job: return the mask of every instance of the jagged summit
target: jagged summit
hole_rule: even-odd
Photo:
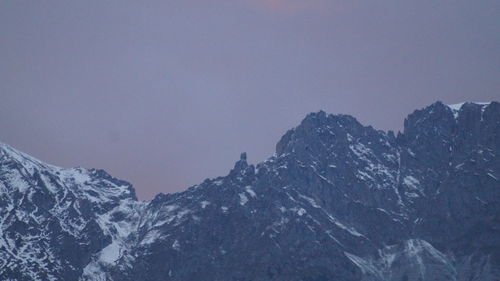
[[[15,161],[20,165],[24,165],[27,169],[31,170],[35,167],[57,170],[60,169],[59,167],[45,163],[31,156],[16,149],[5,143],[0,142],[0,161]]]
[[[484,112],[488,108],[493,107],[493,110],[497,108],[500,105],[499,102],[494,101],[488,102],[465,102],[454,104],[445,104],[441,101],[437,101],[429,106],[422,108],[424,109],[417,110],[413,113],[421,112],[421,111],[429,113],[433,113],[441,111],[445,111],[452,114],[456,119],[461,111],[469,111],[472,109],[479,109]],[[410,114],[410,116],[414,114]]]
[[[308,114],[302,121],[300,125],[286,132],[285,134],[276,145],[276,152],[278,156],[295,151],[295,149],[307,149],[304,147],[297,148],[296,145],[300,145],[304,143],[321,141],[318,138],[322,138],[329,134],[347,137],[349,132],[356,134],[365,129],[365,127],[352,116],[339,114],[338,115],[328,114],[323,111]],[[369,126],[368,128],[373,129]]]
[[[462,107],[463,105],[467,104],[471,104],[478,105],[482,107],[488,106],[493,102],[461,102],[463,103],[451,104],[446,105],[454,111],[459,111]]]
[[[137,201],[131,185],[112,177],[101,170],[77,168],[63,169],[44,164],[7,146],[0,146],[0,280],[78,280],[83,281],[126,280],[335,280],[392,281],[415,280],[474,280],[495,281],[500,272],[500,224],[498,218],[500,211],[500,105],[496,101],[487,104],[464,103],[458,110],[438,102],[423,109],[417,110],[406,118],[404,132],[397,136],[362,125],[349,115],[330,115],[322,111],[307,115],[299,125],[286,133],[276,145],[276,154],[255,166],[247,164],[246,153],[242,154],[228,175],[207,180],[182,192],[170,194],[160,194],[150,201]]]
[[[3,169],[4,175],[9,174],[11,179],[17,177],[17,184],[7,186],[12,188],[16,188],[20,186],[38,188],[40,187],[40,182],[45,183],[41,185],[54,193],[57,189],[51,189],[51,184],[43,181],[54,182],[53,176],[57,176],[63,183],[54,185],[58,188],[64,185],[78,193],[82,192],[81,187],[85,187],[89,192],[93,193],[92,189],[97,186],[104,188],[96,192],[105,192],[109,194],[114,193],[114,196],[123,197],[130,197],[136,199],[135,191],[131,184],[127,182],[113,177],[105,171],[101,169],[86,169],[81,167],[67,168],[63,168],[53,165],[45,163],[40,160],[18,150],[7,144],[0,142],[0,164]],[[99,185],[92,186],[93,181],[98,178],[101,181],[105,181],[111,184]],[[38,182],[31,182],[28,177],[36,177]],[[113,185],[119,186],[118,190],[111,190]],[[26,191],[27,187],[18,191]],[[19,175],[12,175],[15,171]]]

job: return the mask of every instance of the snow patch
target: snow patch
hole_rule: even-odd
[[[412,198],[416,198],[420,197],[417,193],[411,192],[405,192],[405,195],[408,197]]]
[[[157,230],[151,230],[153,231],[149,231],[144,237],[141,242],[141,244],[145,245],[146,244],[151,244],[155,242],[160,236],[161,238],[161,233]]]
[[[379,275],[379,273],[372,263],[360,257],[350,253],[346,252],[344,252],[345,256],[352,262],[361,270],[363,274],[369,273],[375,275]]]
[[[248,199],[244,193],[241,193],[239,194],[240,200],[239,204],[242,206],[244,206],[248,201]]]
[[[412,176],[406,176],[403,180],[404,184],[409,187],[416,190],[420,190],[419,186],[420,184],[419,180]]]
[[[460,111],[463,105],[469,102],[463,102],[461,103],[447,105],[451,110],[453,114],[455,119],[457,119]],[[471,103],[476,104],[482,106],[482,110],[484,111],[485,107],[491,104],[491,102],[470,102]]]
[[[299,193],[299,197],[300,197],[306,200],[309,204],[315,208],[321,208],[316,202],[314,199],[304,195],[300,194]]]
[[[302,216],[307,213],[305,209],[301,208],[300,207],[297,211],[297,214],[300,216]]]
[[[245,189],[248,194],[252,197],[255,198],[257,196],[255,192],[253,190],[251,186],[246,186]]]
[[[203,201],[199,204],[201,204],[201,208],[204,209],[209,205],[210,205],[210,202],[208,201]]]
[[[120,245],[114,241],[113,242],[102,250],[100,256],[100,261],[101,261],[108,264],[112,264],[116,262],[119,259],[120,255]]]
[[[173,242],[172,247],[173,249],[177,251],[180,251],[180,247],[181,247],[180,243],[177,239]]]
[[[352,227],[348,227],[343,224],[338,220],[329,214],[327,214],[328,218],[337,226],[342,229],[347,231],[354,236],[359,237],[364,237],[364,235],[363,235],[353,228]]]
[[[494,174],[488,173],[487,174],[487,175],[496,180],[498,180],[498,178],[493,175]]]

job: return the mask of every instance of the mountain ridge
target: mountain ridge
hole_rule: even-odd
[[[0,264],[0,278],[8,280],[149,280],[324,280],[496,280],[500,262],[496,249],[500,250],[498,209],[500,165],[498,157],[500,134],[500,105],[497,101],[486,104],[464,103],[458,108],[437,102],[409,115],[405,120],[404,130],[397,135],[361,125],[352,115],[327,115],[324,111],[308,114],[298,126],[286,132],[277,144],[275,155],[255,165],[248,165],[245,153],[226,176],[206,180],[181,192],[157,195],[151,201],[138,201],[131,185],[110,176],[102,170],[76,168],[64,169],[49,165],[22,166],[9,159],[0,144],[0,255],[6,263]]]

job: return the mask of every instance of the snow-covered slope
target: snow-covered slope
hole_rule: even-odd
[[[133,228],[134,209],[144,203],[137,202],[134,192],[130,184],[113,178],[101,170],[88,170],[80,168],[64,169],[43,163],[4,144],[0,144],[0,280],[77,280],[81,274],[82,266],[90,262],[92,255],[101,251],[106,244],[120,240],[124,233],[123,228]],[[117,219],[113,218],[118,214],[127,214]]]
[[[1,145],[0,164],[0,280],[332,280],[495,280],[500,274],[500,157],[500,104],[496,102],[486,104],[468,103],[451,107],[438,102],[408,116],[403,133],[396,135],[363,126],[352,117],[344,115],[329,115],[323,112],[309,114],[298,126],[287,132],[277,144],[275,155],[255,166],[248,164],[244,153],[227,176],[207,180],[180,193],[159,195],[149,202],[138,202],[130,185],[98,170],[64,169],[44,164],[5,145]]]

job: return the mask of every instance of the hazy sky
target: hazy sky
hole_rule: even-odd
[[[135,185],[139,198],[150,199],[155,193],[180,191],[207,178],[226,174],[243,151],[248,152],[250,163],[260,162],[273,154],[275,144],[286,130],[297,125],[308,112],[322,109],[330,113],[345,113],[353,115],[364,124],[381,129],[400,129],[407,114],[437,100],[448,102],[500,100],[500,2],[496,0],[423,0],[413,1],[391,0],[232,0],[126,1],[122,0],[50,1],[5,0],[0,2],[0,140],[47,162],[64,167],[78,166],[100,168]]]

